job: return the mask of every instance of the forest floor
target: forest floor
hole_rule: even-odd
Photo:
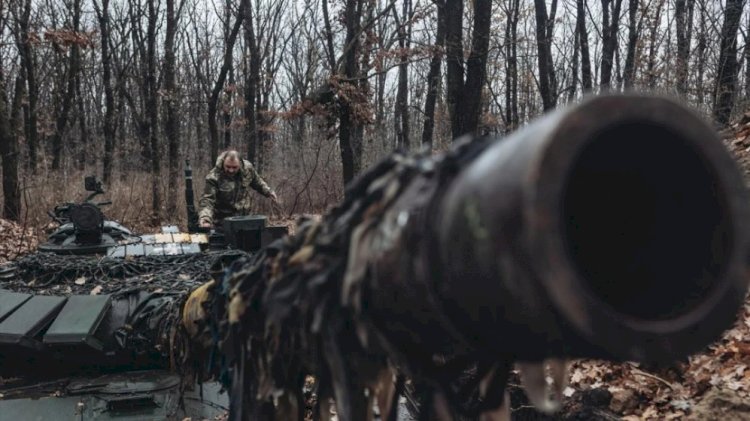
[[[735,326],[704,351],[667,367],[646,367],[636,363],[614,363],[590,360],[573,361],[569,369],[569,383],[563,394],[568,398],[560,415],[565,419],[578,419],[671,420],[695,420],[718,419],[729,421],[750,420],[750,298],[739,313]],[[38,227],[25,227],[0,218],[0,264],[34,250],[43,231]],[[750,112],[723,133],[725,143],[740,164],[750,186]],[[512,411],[513,419],[559,419],[561,416],[547,417],[527,412],[524,404],[513,404]],[[275,225],[295,226],[292,218],[270,221]]]

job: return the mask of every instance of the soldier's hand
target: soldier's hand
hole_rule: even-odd
[[[205,220],[201,220],[203,221],[200,221],[200,227],[205,228],[209,228],[211,227],[211,223]]]
[[[280,204],[279,200],[275,192],[271,192],[270,197],[272,199],[273,203],[278,204],[276,205]]]

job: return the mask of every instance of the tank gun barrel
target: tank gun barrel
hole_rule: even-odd
[[[701,349],[729,328],[746,294],[746,258],[748,254],[748,199],[740,173],[715,132],[685,108],[663,98],[614,96],[595,98],[544,117],[506,139],[492,143],[435,196],[421,224],[409,224],[407,235],[435,239],[423,243],[426,251],[413,250],[412,260],[432,269],[421,276],[408,276],[419,271],[396,269],[396,274],[380,276],[374,296],[382,295],[380,312],[389,313],[387,289],[401,292],[424,288],[447,323],[470,347],[492,353],[510,354],[523,361],[559,356],[658,361],[671,361]],[[378,269],[392,265],[387,258],[379,262]]]
[[[622,95],[595,97],[553,112],[504,139],[483,138],[465,141],[442,157],[395,155],[368,171],[348,187],[345,202],[319,221],[301,225],[296,236],[242,264],[234,264],[223,279],[189,299],[183,322],[193,337],[201,336],[195,326],[211,325],[217,348],[229,357],[233,378],[230,390],[242,390],[244,403],[232,406],[234,415],[261,407],[272,395],[259,393],[261,379],[293,395],[299,387],[288,370],[315,375],[329,383],[318,398],[335,397],[340,419],[364,419],[368,407],[357,389],[370,387],[391,362],[402,373],[422,380],[448,395],[462,370],[450,371],[448,361],[474,361],[480,393],[498,393],[513,362],[540,362],[550,358],[599,357],[613,360],[672,361],[704,348],[730,326],[746,295],[748,244],[748,198],[740,172],[714,131],[691,111],[668,99],[646,96]],[[503,401],[501,396],[485,397],[485,409]]]

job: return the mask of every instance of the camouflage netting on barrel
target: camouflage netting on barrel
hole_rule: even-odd
[[[412,224],[426,223],[423,213],[404,214],[397,204],[407,188],[415,190],[406,195],[410,202],[417,200],[427,209],[457,168],[485,148],[486,141],[467,143],[438,160],[423,155],[394,154],[358,179],[347,189],[345,202],[320,221],[301,220],[295,236],[278,241],[255,256],[240,259],[232,264],[225,275],[200,294],[207,317],[188,322],[205,345],[214,349],[207,354],[221,357],[207,360],[207,370],[224,382],[232,398],[231,418],[235,420],[250,419],[303,419],[305,409],[304,388],[306,376],[313,375],[317,383],[317,412],[325,419],[330,416],[330,397],[335,399],[340,419],[371,419],[373,404],[376,400],[382,419],[395,419],[396,396],[404,387],[404,373],[431,386],[453,392],[449,376],[443,374],[448,357],[434,363],[420,355],[403,355],[381,331],[382,323],[397,327],[401,319],[396,305],[393,314],[372,318],[369,291],[379,287],[372,271],[378,269],[372,262],[381,259],[383,253],[403,252],[408,256],[409,245],[405,242],[417,240],[404,237],[405,217]],[[463,408],[466,412],[475,413],[478,408]],[[454,393],[454,402],[465,402]],[[466,367],[471,361],[462,361],[461,368]],[[429,270],[415,262],[413,267]]]

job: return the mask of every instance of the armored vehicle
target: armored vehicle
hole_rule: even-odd
[[[197,382],[198,378],[171,370],[170,362],[185,353],[185,344],[174,344],[167,349],[161,345],[165,332],[175,333],[180,328],[176,308],[182,304],[188,292],[210,279],[212,269],[219,272],[235,258],[252,254],[275,237],[285,233],[285,228],[265,228],[266,216],[256,215],[229,218],[221,230],[181,232],[174,226],[163,227],[159,233],[138,235],[116,221],[107,219],[102,209],[110,201],[94,202],[96,197],[105,193],[96,177],[86,177],[84,185],[89,194],[83,201],[60,204],[49,213],[58,226],[36,252],[0,267],[0,420],[66,420],[115,419],[121,420],[204,419],[220,416],[228,407],[227,396],[215,382]],[[191,184],[188,208],[193,204]]]
[[[344,201],[322,218],[302,221],[295,234],[255,251],[273,237],[261,216],[226,220],[222,234],[209,232],[206,239],[168,229],[140,242],[119,244],[96,256],[38,253],[24,257],[2,270],[4,292],[0,296],[0,395],[0,418],[53,419],[210,417],[228,407],[225,400],[207,380],[216,379],[230,392],[230,420],[330,420],[332,403],[340,421],[377,419],[399,419],[402,398],[412,389],[420,419],[510,419],[507,391],[513,367],[518,367],[527,396],[534,406],[549,412],[560,407],[566,378],[565,360],[573,357],[666,364],[703,350],[734,322],[747,294],[747,257],[750,253],[750,199],[740,173],[715,131],[692,112],[666,98],[632,95],[604,95],[561,108],[504,139],[490,137],[459,140],[445,155],[394,153],[359,176],[347,188]],[[86,206],[62,242],[80,245],[105,236],[106,220]],[[315,390],[315,406],[308,412],[308,391]]]

